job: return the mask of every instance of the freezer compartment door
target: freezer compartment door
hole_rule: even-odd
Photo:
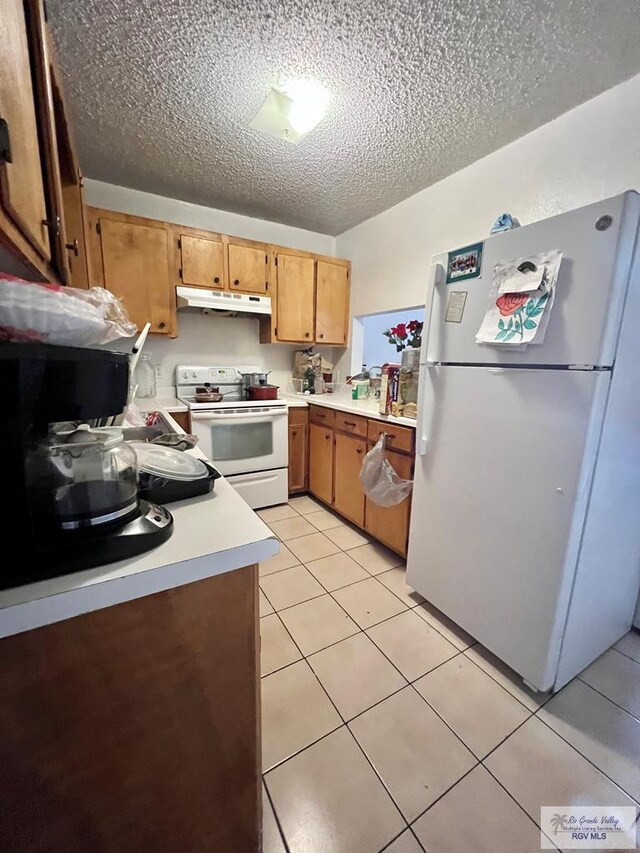
[[[416,459],[408,561],[408,583],[541,691],[552,687],[574,573],[609,382],[610,372],[437,366],[427,369],[423,389],[425,455]]]
[[[428,298],[427,315],[431,320],[423,356],[428,361],[471,364],[588,365],[611,366],[614,360],[620,322],[629,278],[640,209],[640,198],[636,192],[628,193],[488,238],[484,242],[480,277],[446,283],[447,252],[435,257],[434,272],[440,271],[439,277],[432,273]],[[553,249],[563,252],[556,290],[556,296],[544,342],[521,349],[475,343],[475,337],[487,309],[494,267],[497,263]]]

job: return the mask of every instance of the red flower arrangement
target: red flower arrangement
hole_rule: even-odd
[[[421,336],[424,324],[417,320],[412,320],[406,323],[400,323],[393,327],[383,332],[384,336],[388,338],[389,342],[396,347],[396,352],[402,352],[407,346],[415,348],[420,347],[422,342]]]

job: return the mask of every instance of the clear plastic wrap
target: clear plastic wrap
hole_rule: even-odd
[[[385,444],[385,437],[383,433],[377,442],[364,458],[360,474],[360,479],[367,497],[379,506],[388,507],[400,504],[410,493],[414,482],[400,478],[386,458],[384,450]]]
[[[39,342],[58,345],[79,346],[93,346],[107,343],[121,337],[130,337],[136,333],[136,325],[130,322],[122,302],[108,290],[99,287],[83,290],[51,284],[29,282],[0,272],[0,340],[15,342]]]

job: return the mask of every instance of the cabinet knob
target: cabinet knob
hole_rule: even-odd
[[[310,337],[310,333],[308,332],[306,332],[305,335],[306,338],[309,338]]]
[[[164,329],[166,325],[167,324],[163,321],[161,321],[158,325],[158,326],[160,329]]]
[[[322,332],[319,336],[321,340],[322,339],[324,338],[324,334]]]
[[[236,286],[238,286],[240,282],[237,278],[236,280],[234,280],[233,284]]]
[[[331,434],[325,434],[325,439],[327,440],[331,439]]]
[[[363,453],[362,452],[362,448],[358,447],[357,449],[356,447],[356,452],[359,454]]]
[[[297,436],[297,431],[292,431],[292,436],[295,437]]]
[[[218,276],[215,276],[213,280],[215,284],[219,283],[220,280]]]
[[[65,243],[65,249],[72,251],[77,258],[79,254],[79,247],[78,240],[74,239],[72,243]]]

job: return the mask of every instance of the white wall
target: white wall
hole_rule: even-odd
[[[286,388],[290,379],[294,352],[297,347],[283,344],[259,345],[257,319],[209,317],[178,312],[178,339],[170,340],[160,336],[149,336],[144,349],[162,369],[158,385],[172,385],[175,365],[179,363],[224,364],[257,364],[273,371],[271,381]],[[88,205],[250,239],[279,244],[288,247],[329,255],[335,255],[335,237],[189,203],[85,178],[85,200]],[[109,348],[130,349],[132,343],[129,339]],[[327,349],[326,357],[332,361],[333,351]]]
[[[424,303],[428,268],[432,254],[484,238],[498,215],[507,210],[525,224],[620,193],[629,188],[640,189],[640,75],[608,91],[343,234],[336,241],[336,255],[352,259],[352,311],[354,315],[392,310]],[[349,373],[352,353],[347,352],[341,361],[340,371]]]
[[[179,312],[178,319],[180,336],[176,339],[170,339],[160,336],[148,336],[144,352],[150,354],[152,363],[160,367],[159,387],[174,385],[174,369],[177,364],[255,365],[273,371],[269,380],[287,390],[292,371],[294,350],[299,347],[283,344],[258,344],[258,320],[251,318],[236,318],[205,316],[189,312]],[[132,338],[106,345],[108,349],[131,350]],[[331,353],[327,352],[327,358],[331,359]]]

